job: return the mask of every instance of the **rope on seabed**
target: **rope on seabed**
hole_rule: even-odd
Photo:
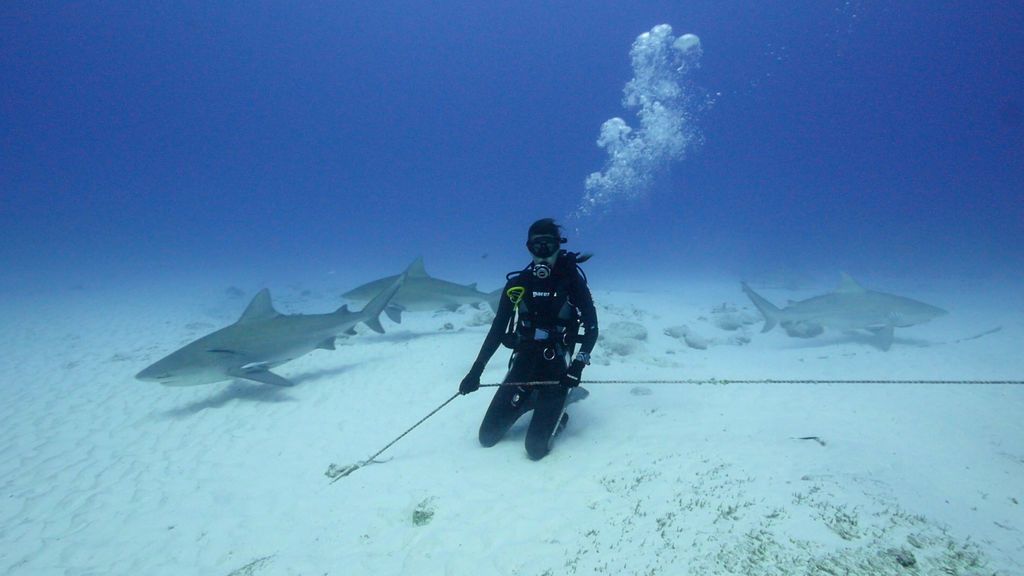
[[[582,384],[673,384],[696,385],[710,384],[715,385],[738,384],[905,384],[928,385],[1024,385],[1024,380],[906,380],[890,379],[875,380],[809,379],[725,379],[712,378],[708,379],[648,380],[584,380]],[[559,381],[533,381],[531,382],[484,384],[480,387],[492,387],[518,385],[557,385]]]
[[[764,384],[901,384],[924,385],[1024,385],[1024,380],[837,380],[815,379],[709,379],[648,380],[585,380],[583,384],[678,384],[691,385]],[[457,392],[370,457],[362,461],[342,467],[331,464],[325,474],[332,484],[366,465],[387,462],[376,460],[381,454],[461,395]],[[557,385],[560,381],[529,381],[481,384],[482,387],[519,386],[536,385]]]
[[[376,458],[406,435],[450,403],[461,394],[457,392],[439,406],[426,415],[400,435],[374,454],[365,460],[340,468],[333,464],[331,464],[325,473],[331,480],[331,484],[357,470],[365,465],[382,462],[376,460]]]

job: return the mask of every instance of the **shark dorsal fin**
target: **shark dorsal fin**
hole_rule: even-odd
[[[414,262],[410,264],[406,272],[408,277],[427,277],[428,275],[425,269],[422,256],[418,256]]]
[[[269,319],[280,315],[273,307],[270,294],[268,289],[264,288],[254,297],[238,321],[240,323]]]
[[[472,283],[467,285],[467,289],[468,288],[475,291],[478,291],[477,282],[474,282]]]
[[[845,293],[849,294],[854,293],[860,293],[865,292],[864,288],[850,276],[846,272],[841,272],[841,279],[840,284],[836,291],[838,293]]]

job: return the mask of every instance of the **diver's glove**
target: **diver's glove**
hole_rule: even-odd
[[[560,380],[560,384],[569,388],[573,388],[579,386],[581,381],[581,373],[586,365],[581,359],[575,359]]]
[[[463,395],[476,391],[481,387],[480,378],[484,369],[485,365],[483,362],[477,361],[473,365],[468,374],[462,380],[459,387],[459,393]]]

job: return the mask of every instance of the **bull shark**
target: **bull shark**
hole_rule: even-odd
[[[478,291],[476,283],[463,285],[432,277],[426,271],[421,256],[408,267],[406,280],[391,302],[391,306],[400,310],[419,311],[455,310],[460,306],[466,304],[477,306],[485,302],[491,306],[492,310],[496,311],[500,299],[501,289],[488,293]],[[398,276],[388,276],[362,285],[349,291],[342,295],[346,299],[357,302],[366,301],[394,280]]]
[[[279,386],[293,386],[292,382],[270,370],[316,349],[335,350],[335,338],[342,334],[355,334],[355,327],[360,321],[379,334],[385,332],[378,317],[400,288],[405,278],[405,274],[394,278],[359,312],[350,312],[346,305],[331,313],[306,315],[300,314],[289,315],[279,313],[273,306],[269,290],[263,289],[255,296],[241,316],[235,323],[195,340],[136,374],[138,380],[157,382],[169,386],[185,386],[207,384],[236,378]],[[398,314],[388,314],[393,320],[400,321]]]
[[[894,328],[914,326],[946,314],[943,309],[909,298],[866,289],[847,274],[843,273],[840,285],[834,292],[791,303],[781,310],[751,289],[746,283],[742,283],[742,289],[765,318],[762,332],[768,332],[778,323],[790,336],[808,338],[821,334],[826,327],[842,330],[864,329],[875,333],[878,338],[878,346],[883,350],[888,350],[892,345]]]

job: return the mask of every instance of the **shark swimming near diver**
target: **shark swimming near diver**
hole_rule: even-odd
[[[392,300],[389,307],[410,312],[448,310],[453,311],[463,304],[477,306],[486,302],[495,312],[501,296],[501,289],[488,293],[479,291],[475,283],[466,285],[455,283],[430,276],[425,269],[421,256],[408,267],[406,279],[401,288]],[[367,301],[384,287],[390,284],[397,276],[388,276],[362,285],[344,293],[342,297],[355,302]]]
[[[275,373],[271,369],[317,349],[335,350],[335,338],[343,334],[355,334],[355,326],[362,322],[379,334],[385,332],[378,318],[407,278],[405,274],[394,277],[361,311],[353,312],[344,306],[329,314],[280,314],[273,306],[269,291],[265,288],[255,296],[239,319],[235,323],[195,340],[139,372],[135,378],[171,386],[186,386],[213,383],[237,378],[278,386],[292,386],[293,382]],[[394,321],[401,322],[398,311],[390,310],[387,315]]]
[[[765,318],[763,332],[768,332],[778,323],[791,337],[809,338],[822,334],[826,327],[841,330],[865,329],[877,335],[879,348],[886,351],[892,346],[894,329],[918,325],[948,313],[943,309],[909,298],[866,289],[848,275],[843,272],[840,286],[833,292],[792,303],[780,309],[750,288],[746,283],[742,283],[742,289]]]

